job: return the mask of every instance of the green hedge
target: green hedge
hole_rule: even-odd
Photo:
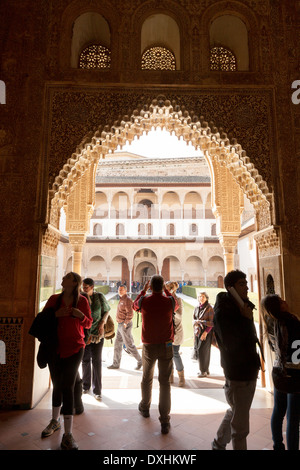
[[[100,286],[95,286],[94,290],[97,292],[100,292],[104,294],[104,295],[108,293],[109,293],[110,289],[111,288],[107,285],[104,285]]]
[[[197,299],[197,291],[195,286],[183,286],[182,289],[182,293],[186,295],[194,298]]]

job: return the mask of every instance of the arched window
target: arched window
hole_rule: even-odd
[[[266,282],[266,295],[273,294],[275,294],[275,285],[274,280],[271,274],[270,273],[267,277]]]
[[[116,236],[120,236],[125,235],[125,231],[124,224],[117,224],[116,227]]]
[[[141,61],[141,68],[144,70],[176,70],[176,62],[175,57],[172,51],[164,47],[159,46],[155,46],[148,49],[143,53]]]
[[[72,31],[71,54],[71,67],[76,68],[101,69],[110,67],[111,36],[110,27],[106,19],[101,14],[91,11],[89,11],[77,17],[73,25]]]
[[[97,236],[101,236],[102,234],[102,225],[100,224],[95,224],[94,227],[93,231],[93,235]]]
[[[138,235],[145,235],[145,225],[143,224],[139,224],[138,227]]]
[[[213,71],[237,71],[237,61],[235,56],[231,50],[225,47],[221,46],[216,46],[210,49],[210,69]]]
[[[215,18],[210,25],[209,33],[210,39],[210,69],[218,71],[249,71],[249,45],[248,30],[244,21],[236,15],[230,14],[224,14]]]
[[[101,45],[97,45],[93,44],[83,49],[80,55],[79,60],[79,68],[88,69],[106,69],[110,68],[111,62],[111,53],[109,49]]]
[[[178,24],[173,17],[164,13],[155,13],[148,16],[143,23],[141,29],[141,37],[140,52],[142,59],[142,69],[150,70],[180,70],[181,64],[181,53],[180,48],[181,44],[180,31]]]
[[[173,236],[175,235],[175,225],[173,224],[168,224],[167,227],[167,235],[172,237]]]
[[[141,210],[140,215],[142,218],[146,218],[151,219],[151,213],[153,205],[152,201],[148,199],[143,199],[145,200],[140,201],[138,205],[138,206]]]
[[[198,228],[197,224],[191,224],[190,227],[189,233],[191,236],[195,236],[198,235]]]

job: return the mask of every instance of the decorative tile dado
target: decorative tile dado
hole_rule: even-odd
[[[19,379],[20,357],[23,322],[23,318],[17,317],[0,317],[0,340],[5,344],[5,364],[1,364],[0,371],[0,408],[7,405],[11,406],[17,403],[17,396]]]

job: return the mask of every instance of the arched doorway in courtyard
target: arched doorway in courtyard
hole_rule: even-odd
[[[237,239],[240,233],[240,217],[243,206],[243,192],[254,207],[256,214],[256,221],[258,232],[262,229],[270,228],[272,216],[272,196],[265,182],[251,163],[249,158],[239,144],[232,145],[225,135],[221,135],[216,128],[212,131],[204,119],[192,120],[188,113],[174,108],[168,100],[159,102],[153,101],[147,113],[143,110],[135,112],[128,121],[122,120],[118,125],[112,126],[110,132],[96,132],[88,144],[82,145],[80,151],[67,162],[54,183],[52,189],[49,193],[50,201],[50,215],[47,230],[58,229],[58,224],[61,207],[67,208],[66,229],[70,237],[70,242],[73,247],[73,269],[81,272],[81,260],[80,255],[85,239],[88,228],[89,219],[95,202],[94,185],[94,178],[97,165],[107,155],[126,142],[132,141],[134,137],[147,133],[151,128],[162,127],[189,142],[196,148],[201,148],[211,172],[212,188],[212,209],[217,220],[216,231],[224,251],[225,264],[227,272],[233,265],[233,257]]]
[[[236,142],[231,142],[224,133],[196,116],[191,117],[185,109],[165,99],[160,98],[149,105],[145,105],[104,130],[98,131],[84,141],[64,166],[49,192],[49,215],[48,224],[43,239],[42,253],[51,239],[52,244],[52,253],[56,254],[55,250],[58,242],[60,213],[63,208],[66,214],[66,231],[69,236],[74,271],[81,272],[82,266],[82,252],[95,202],[95,177],[97,166],[110,154],[120,147],[152,129],[163,128],[197,148],[202,150],[211,175],[211,205],[216,221],[215,232],[223,249],[224,263],[224,273],[218,273],[219,277],[234,267],[235,248],[241,231],[241,216],[244,194],[255,209],[256,237],[259,257],[270,246],[276,249],[279,245],[279,238],[273,225],[274,211],[272,195],[266,183],[252,164],[244,149]],[[278,258],[275,276],[281,288],[280,260]],[[132,271],[133,261],[129,260],[128,272]],[[142,277],[148,275],[145,270],[141,272]],[[162,264],[158,270],[164,269]]]

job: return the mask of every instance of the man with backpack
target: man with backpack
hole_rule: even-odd
[[[95,398],[100,401],[101,400],[102,380],[102,353],[104,341],[104,325],[109,314],[110,307],[104,295],[94,291],[94,280],[90,278],[84,278],[82,288],[88,299],[90,305],[93,322],[88,334],[87,342],[82,362],[83,384],[83,392],[87,393],[91,387],[92,384],[93,387],[93,393]]]

